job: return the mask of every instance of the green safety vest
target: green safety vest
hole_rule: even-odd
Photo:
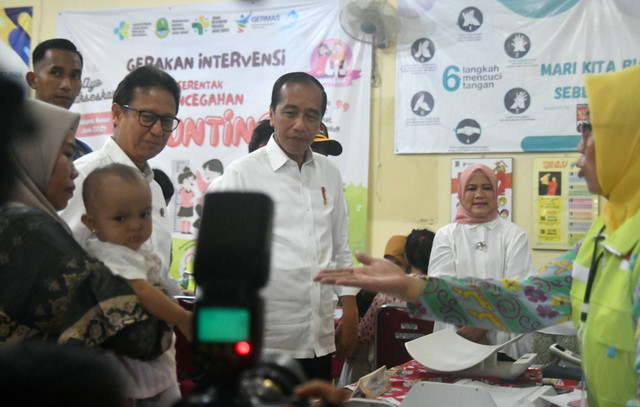
[[[637,398],[638,375],[634,369],[636,344],[632,311],[633,294],[638,284],[640,265],[637,260],[638,256],[640,236],[640,211],[634,217],[629,219],[608,237],[605,229],[596,249],[596,271],[591,290],[586,323],[581,321],[584,299],[597,236],[604,225],[602,218],[598,218],[591,227],[586,236],[574,262],[571,295],[572,316],[574,324],[579,331],[582,347],[581,351],[583,373],[587,381],[589,407],[625,406],[628,401]]]

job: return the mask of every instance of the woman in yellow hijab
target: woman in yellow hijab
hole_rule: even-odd
[[[640,361],[638,341],[640,306],[640,165],[640,66],[614,73],[586,76],[585,82],[590,108],[591,123],[584,125],[578,151],[582,154],[577,164],[591,192],[607,198],[601,217],[594,222],[576,256],[569,252],[543,267],[538,274],[523,281],[441,278],[411,279],[391,263],[360,253],[355,254],[364,267],[354,269],[324,270],[314,279],[323,283],[356,286],[375,291],[382,291],[408,301],[413,316],[429,319],[456,321],[462,325],[519,332],[529,332],[571,319],[578,330],[582,345],[582,369],[586,380],[589,406],[640,406],[638,399]]]
[[[571,302],[574,325],[578,327],[582,343],[583,373],[587,380],[590,406],[623,405],[630,399],[638,399],[637,346],[638,318],[640,314],[639,290],[640,264],[637,260],[640,249],[640,123],[639,115],[640,66],[615,73],[585,77],[585,83],[590,109],[590,125],[583,126],[582,137],[578,150],[582,155],[577,163],[590,191],[607,197],[601,216],[592,225],[576,258],[572,275]]]

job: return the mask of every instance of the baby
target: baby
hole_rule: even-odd
[[[152,284],[162,283],[159,275],[161,267],[160,259],[153,252],[140,248],[151,235],[152,229],[152,204],[151,191],[147,181],[141,172],[135,168],[121,164],[112,164],[93,171],[84,181],[82,194],[86,212],[80,220],[95,234],[87,241],[87,250],[108,266],[114,274],[126,279],[147,312],[171,325],[176,326],[191,342],[192,338],[192,313],[184,309]]]

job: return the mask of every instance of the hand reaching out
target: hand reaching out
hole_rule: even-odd
[[[357,268],[326,270],[321,270],[313,280],[326,284],[331,284],[360,287],[370,291],[381,292],[406,300],[413,303],[418,303],[424,287],[424,281],[420,279],[409,277],[401,268],[387,260],[379,258],[374,258],[362,252],[357,251],[356,258],[365,266]]]

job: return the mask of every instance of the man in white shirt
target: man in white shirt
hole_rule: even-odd
[[[178,125],[177,115],[180,93],[179,85],[170,75],[152,66],[143,66],[131,72],[120,82],[113,96],[112,115],[114,123],[113,135],[108,139],[103,147],[74,161],[80,176],[75,180],[76,190],[66,209],[59,213],[73,231],[74,238],[84,247],[92,232],[81,221],[81,216],[86,213],[82,197],[82,186],[85,178],[96,168],[113,163],[120,163],[139,169],[148,181],[152,194],[152,234],[142,247],[155,253],[162,261],[161,277],[167,284],[168,291],[173,295],[182,294],[176,283],[168,274],[171,254],[171,229],[167,214],[166,204],[160,186],[153,178],[153,172],[147,162],[163,150],[172,132]],[[127,373],[127,381],[138,384],[126,392],[129,399],[145,400],[146,405],[170,405],[180,397],[176,375],[175,349],[171,349],[154,361],[141,363],[131,359]]]
[[[275,208],[272,254],[272,264],[269,283],[262,293],[265,300],[265,317],[264,348],[284,352],[300,361],[308,377],[329,379],[332,353],[337,349],[338,356],[350,356],[354,352],[357,341],[358,314],[355,299],[358,289],[343,287],[334,287],[313,283],[313,278],[319,270],[332,267],[353,267],[353,262],[347,239],[348,235],[347,218],[339,170],[324,156],[313,153],[310,147],[318,131],[326,108],[327,98],[322,85],[313,77],[301,71],[282,75],[274,84],[270,109],[270,120],[275,132],[265,147],[235,161],[227,168],[221,181],[212,185],[209,191],[248,191],[265,193],[273,199]],[[335,294],[341,298],[343,314],[335,333],[333,315],[335,304]]]

